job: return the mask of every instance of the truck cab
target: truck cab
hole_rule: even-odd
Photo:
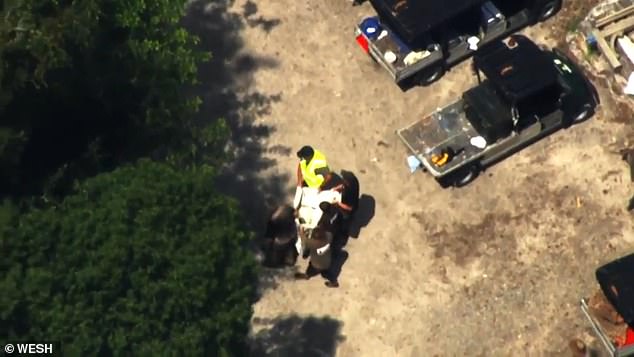
[[[523,35],[513,35],[506,41],[502,40],[489,44],[475,55],[473,61],[474,72],[478,77],[479,84],[465,91],[460,98],[405,127],[397,131],[398,136],[421,166],[439,181],[443,187],[465,185],[475,178],[480,171],[536,141],[561,129],[582,121],[592,116],[599,101],[595,88],[573,61],[560,51],[543,49]]]
[[[630,254],[600,267],[596,270],[595,275],[600,288],[598,294],[602,294],[599,299],[607,302],[603,304],[592,303],[593,299],[581,298],[580,303],[581,311],[587,320],[590,327],[601,345],[610,357],[634,356],[634,254]],[[616,315],[616,321],[611,321],[610,315]]]
[[[412,0],[370,0],[378,16],[364,18],[355,28],[356,41],[363,50],[386,70],[401,89],[406,90],[416,85],[427,85],[437,80],[452,66],[473,55],[480,47],[520,30],[525,27],[553,16],[561,8],[561,0],[492,0],[488,1],[474,0],[417,1]]]

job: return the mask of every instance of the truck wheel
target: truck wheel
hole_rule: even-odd
[[[476,179],[480,172],[480,167],[475,164],[474,165],[468,166],[461,169],[456,172],[449,174],[445,176],[436,178],[436,180],[442,188],[456,187],[457,188],[465,186],[471,182]]]
[[[444,70],[442,66],[438,65],[422,72],[416,77],[416,81],[418,85],[424,86],[428,86],[442,77],[444,73]]]
[[[558,12],[561,6],[561,1],[557,0],[553,0],[548,2],[543,5],[541,9],[537,18],[538,22],[542,22],[548,19]]]
[[[567,126],[578,124],[582,122],[583,122],[591,117],[593,113],[593,109],[591,105],[587,103],[581,107],[581,108],[576,115],[573,116],[572,119]]]
[[[480,170],[477,165],[472,165],[456,173],[456,176],[454,176],[453,187],[463,187],[475,180],[479,174]]]

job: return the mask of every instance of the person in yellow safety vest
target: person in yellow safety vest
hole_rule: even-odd
[[[303,146],[297,153],[297,155],[300,160],[297,171],[297,186],[299,187],[306,186],[311,188],[315,188],[321,191],[322,187],[328,182],[331,177],[331,174],[325,156],[319,151],[314,149],[310,146]]]

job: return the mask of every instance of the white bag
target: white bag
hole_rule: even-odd
[[[330,244],[326,244],[326,245],[322,247],[317,249],[316,251],[318,255],[322,255],[326,253],[330,247]]]
[[[295,195],[293,203],[293,207],[296,209],[299,209],[300,205],[302,200],[303,192],[302,188],[298,186],[296,189]]]

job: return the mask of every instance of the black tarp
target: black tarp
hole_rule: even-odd
[[[484,3],[486,0],[370,0],[371,4],[382,19],[406,42],[412,42],[422,34],[442,23],[463,12],[474,6]]]
[[[551,57],[527,37],[520,35],[512,35],[518,46],[510,50],[502,40],[496,41],[484,47],[474,55],[473,60],[475,66],[504,93],[508,100],[515,101],[532,95],[556,83],[557,79],[557,73]]]
[[[490,81],[484,81],[481,85],[471,88],[463,94],[464,99],[468,104],[466,109],[468,119],[478,133],[489,143],[495,143],[500,139],[509,136],[513,129],[513,123],[510,106],[503,102],[495,92],[495,90],[491,85]]]
[[[621,258],[602,266],[596,270],[596,278],[604,294],[617,311],[623,318],[629,326],[634,328],[634,254],[629,255]]]

